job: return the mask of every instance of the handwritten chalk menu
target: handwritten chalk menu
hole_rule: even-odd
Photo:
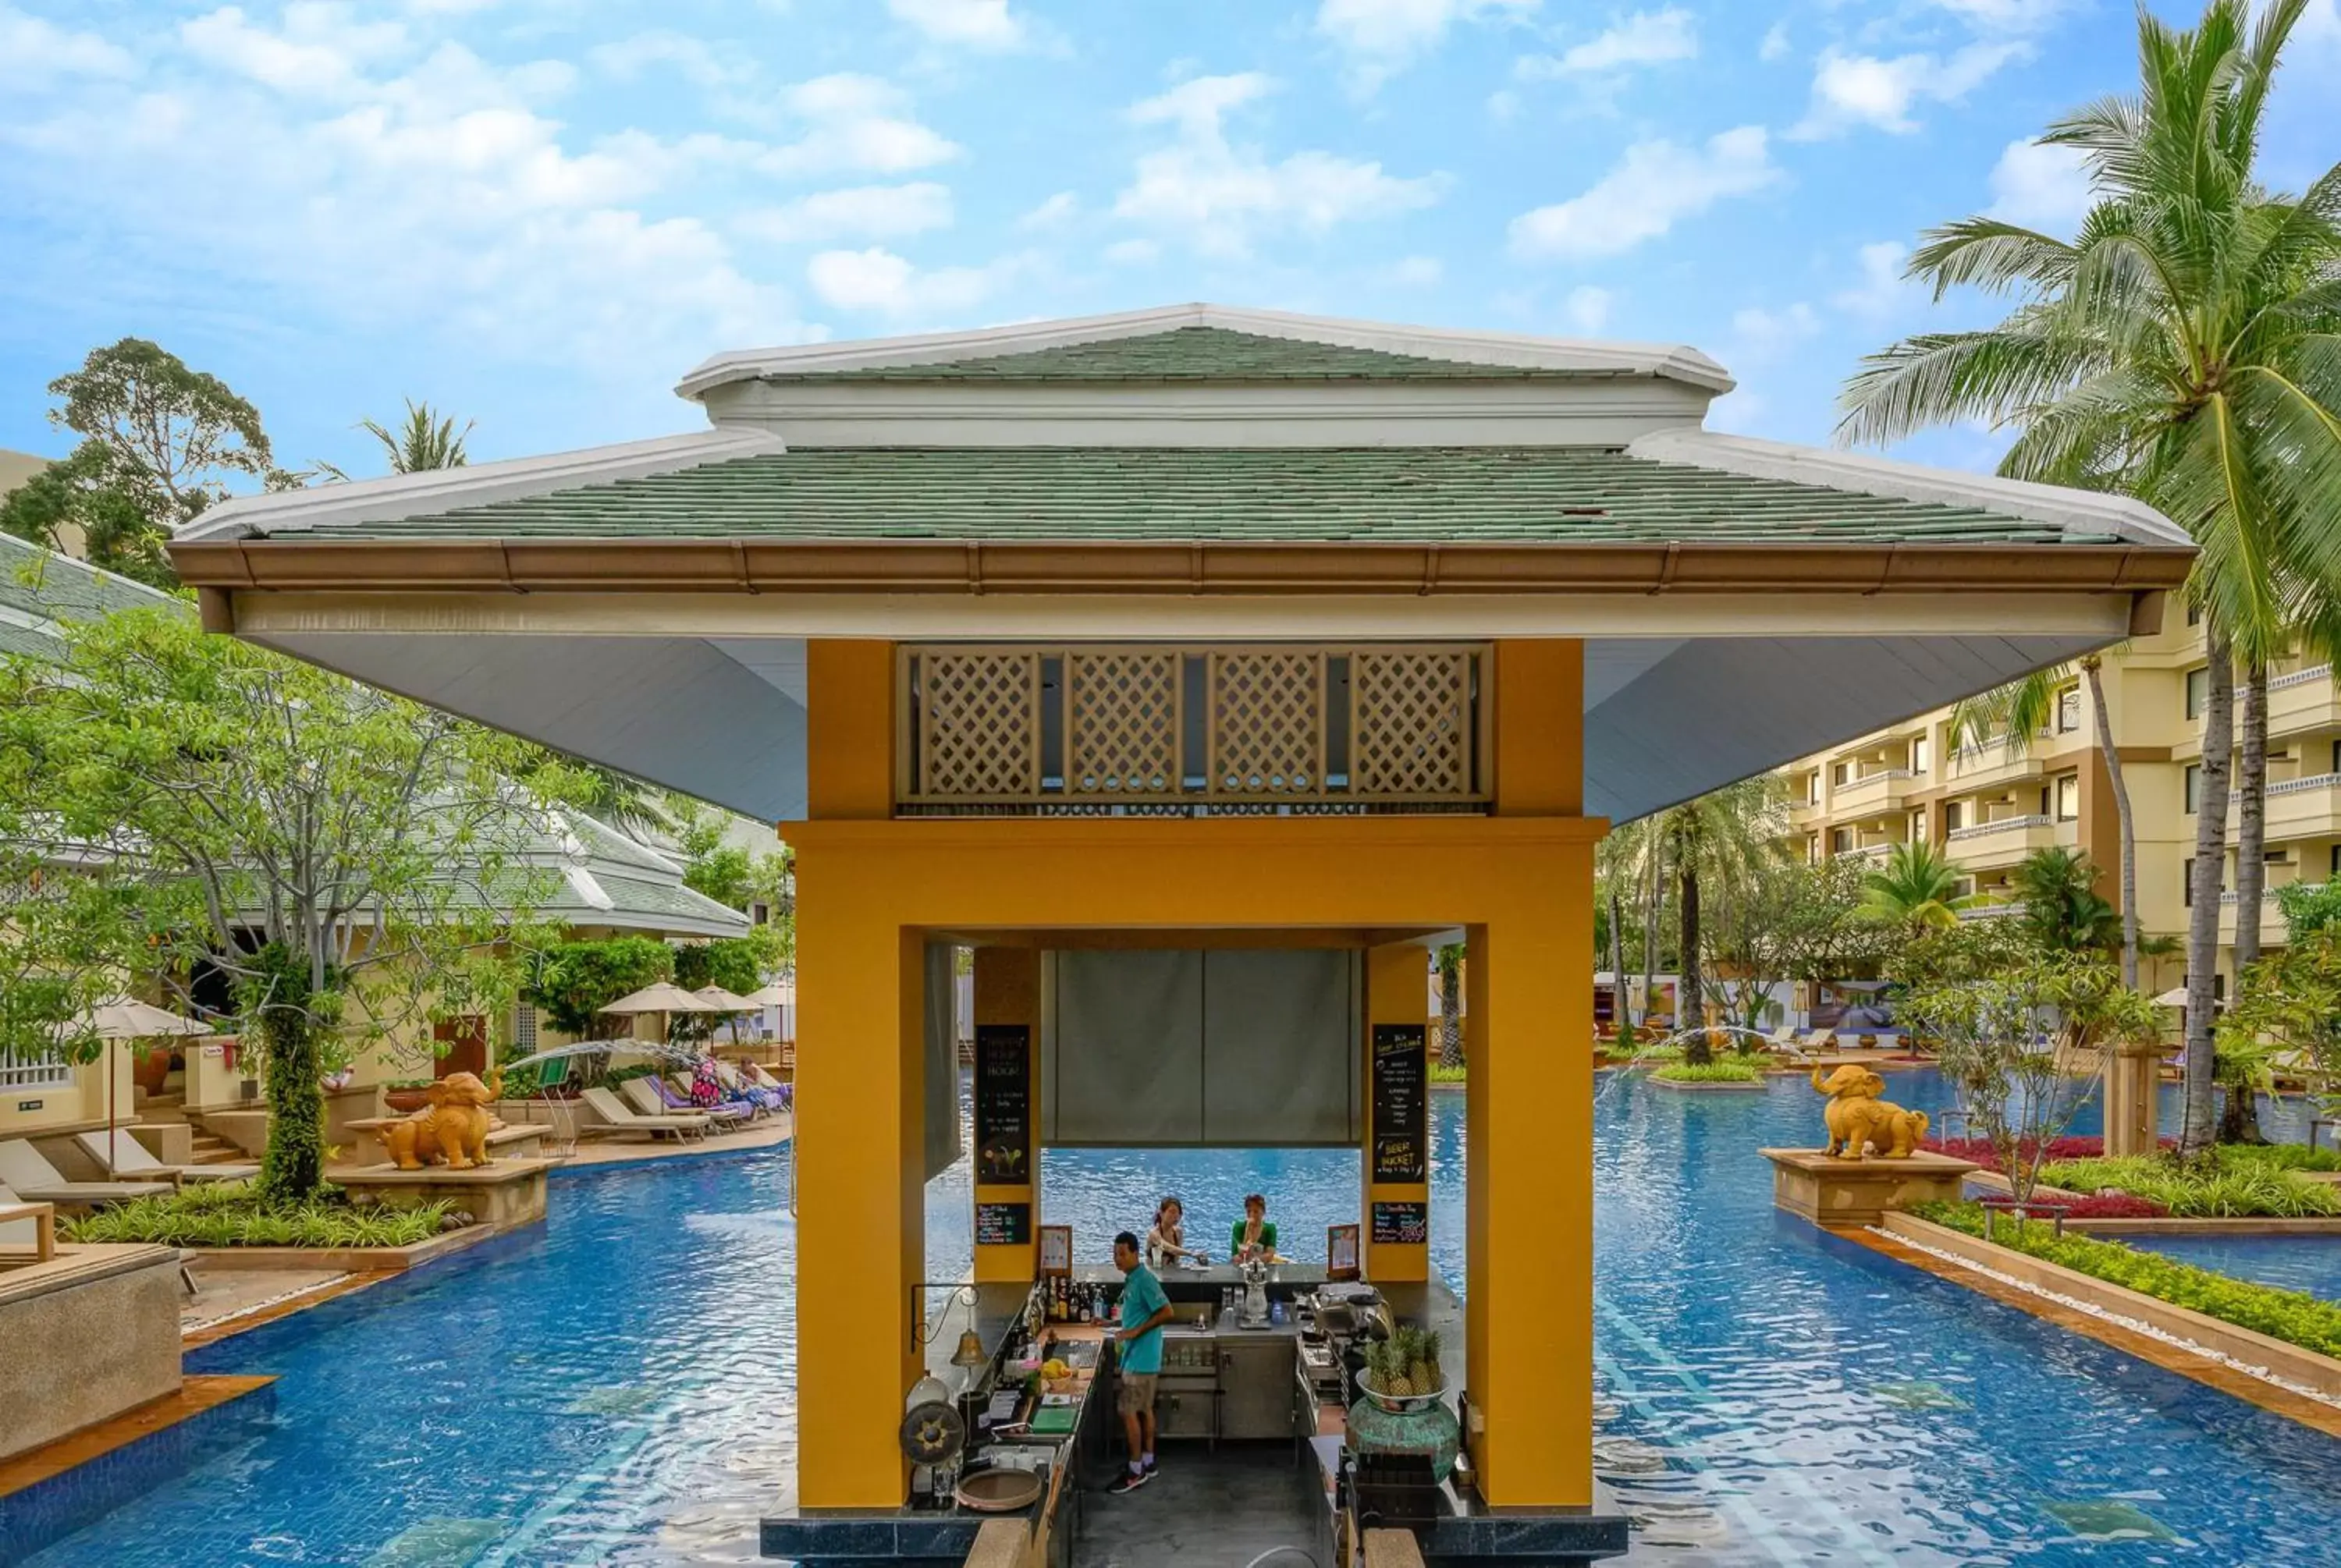
[[[982,1203],[976,1205],[975,1239],[978,1245],[1022,1245],[1031,1240],[1031,1206],[1023,1203]]]
[[[1425,1245],[1428,1239],[1428,1204],[1415,1201],[1376,1201],[1371,1206],[1371,1238],[1376,1245]]]
[[[975,1029],[976,1067],[974,1119],[978,1156],[978,1179],[985,1184],[1020,1186],[1031,1183],[1031,1133],[1030,1077],[1030,1027],[1025,1025],[980,1025]]]
[[[1426,1079],[1427,1028],[1421,1024],[1381,1024],[1373,1027],[1371,1074],[1373,1150],[1372,1179],[1379,1182],[1424,1182],[1428,1175]]]

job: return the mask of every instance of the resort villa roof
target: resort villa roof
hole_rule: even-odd
[[[775,822],[805,812],[804,640],[1015,640],[1582,638],[1586,811],[1625,819],[2131,633],[2190,565],[2185,534],[2137,501],[1709,432],[1703,420],[1729,375],[1694,349],[1370,325],[1203,304],[1111,316],[715,356],[680,383],[711,422],[699,432],[563,454],[240,499],[208,511],[173,548],[211,624]]]

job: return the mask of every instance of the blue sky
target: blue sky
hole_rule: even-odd
[[[1988,303],[1931,304],[1896,277],[1910,241],[1926,224],[1987,209],[2057,229],[2079,210],[2076,171],[2027,140],[2057,112],[2134,81],[2132,12],[2116,0],[423,0],[171,5],[125,0],[0,0],[0,446],[60,453],[43,386],[99,342],[152,336],[258,402],[283,461],[375,466],[357,421],[395,418],[409,395],[476,421],[475,460],[692,429],[701,418],[668,389],[709,351],[1112,310],[1192,299],[1463,327],[1691,342],[1741,376],[1717,424],[1785,440],[1826,440],[1835,388],[1861,352],[1918,327],[1982,320]],[[2265,167],[2295,189],[2341,154],[2329,105],[2341,92],[2341,18],[2317,0],[2295,49]],[[1983,432],[1950,432],[1919,443],[1934,460],[1987,465],[1995,445]]]

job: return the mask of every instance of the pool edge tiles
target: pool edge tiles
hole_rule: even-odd
[[[1871,1231],[1839,1230],[1834,1236],[2121,1353],[2299,1424],[2341,1438],[2341,1409],[2310,1399],[2204,1355],[2163,1341],[1936,1257],[1892,1236]]]
[[[207,1463],[259,1434],[274,1421],[276,1377],[266,1375],[188,1375],[179,1394],[157,1400],[0,1464],[0,1561],[14,1562],[45,1550],[111,1512],[124,1500]]]

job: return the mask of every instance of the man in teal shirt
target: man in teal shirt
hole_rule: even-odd
[[[1144,1265],[1138,1238],[1127,1230],[1115,1236],[1114,1261],[1125,1275],[1115,1338],[1119,1350],[1119,1384],[1117,1408],[1123,1423],[1129,1458],[1128,1470],[1107,1488],[1116,1494],[1131,1492],[1151,1479],[1155,1472],[1155,1392],[1161,1363],[1163,1327],[1175,1315],[1157,1276]]]

